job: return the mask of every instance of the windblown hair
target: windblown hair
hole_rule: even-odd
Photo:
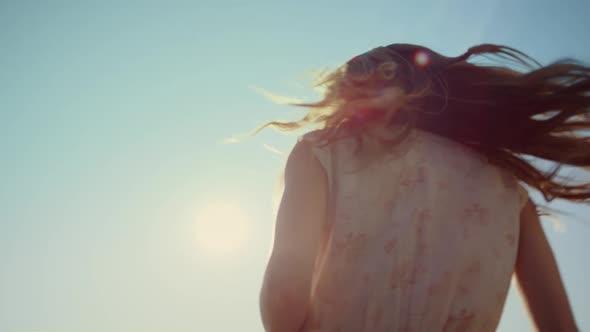
[[[386,143],[393,145],[404,139],[414,127],[451,139],[470,147],[487,156],[492,163],[510,171],[520,180],[541,192],[547,201],[557,198],[586,203],[590,202],[590,183],[571,184],[558,174],[558,170],[565,165],[587,170],[590,165],[590,68],[573,59],[565,59],[543,66],[522,52],[506,46],[489,44],[474,46],[458,57],[445,57],[425,47],[407,44],[395,44],[385,47],[379,47],[352,59],[336,70],[322,77],[318,84],[325,89],[324,98],[317,102],[291,104],[307,108],[308,112],[301,120],[290,122],[272,122],[265,124],[286,131],[319,125],[322,145],[347,136],[357,135],[375,124],[399,125],[404,128],[397,138]],[[554,163],[555,168],[549,171],[538,168],[528,158],[535,157]],[[497,64],[479,65],[466,61],[474,56],[500,60]]]

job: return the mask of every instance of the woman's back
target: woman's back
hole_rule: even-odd
[[[325,169],[329,185],[330,205],[326,235],[313,277],[311,309],[306,322],[306,329],[319,329],[323,331],[493,331],[498,324],[514,267],[518,247],[520,211],[526,200],[526,194],[512,175],[488,163],[485,157],[459,144],[442,137],[417,130],[407,139],[385,153],[374,136],[364,135],[360,148],[355,137],[338,140],[326,146],[313,148],[314,153]],[[304,140],[314,141],[315,133],[305,135]]]
[[[321,101],[295,104],[308,110],[300,120],[265,124],[287,131],[314,126],[322,130],[304,136],[304,140],[323,144],[297,144],[290,154],[285,170],[285,188],[278,213],[272,251],[261,292],[261,315],[266,331],[491,331],[497,326],[513,270],[537,329],[544,331],[577,331],[576,325],[554,256],[540,224],[536,207],[516,179],[539,191],[547,201],[557,198],[584,203],[590,203],[590,183],[573,183],[557,174],[539,168],[529,157],[588,170],[590,166],[589,109],[590,67],[568,58],[543,66],[515,48],[491,44],[475,45],[457,57],[447,57],[421,45],[390,44],[354,57],[335,70],[319,77],[318,84],[324,91]],[[415,133],[401,144],[394,130],[396,125]],[[495,65],[480,65],[467,61],[480,56],[501,60]],[[374,136],[379,132],[389,138],[380,143]],[[519,63],[531,70],[519,71],[513,65]],[[361,148],[355,144],[358,137],[365,141]]]

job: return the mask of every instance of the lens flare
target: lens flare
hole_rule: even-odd
[[[415,64],[421,67],[426,67],[430,62],[430,56],[424,51],[417,51],[414,56],[414,60]]]

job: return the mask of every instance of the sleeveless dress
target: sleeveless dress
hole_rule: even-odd
[[[515,263],[518,245],[520,212],[529,197],[512,174],[490,164],[484,156],[461,144],[424,131],[414,130],[410,137],[386,151],[368,134],[361,137],[362,147],[358,150],[358,139],[346,138],[322,147],[316,144],[317,132],[308,133],[302,139],[311,142],[313,152],[324,168],[329,182],[330,202],[324,240],[314,270],[310,311],[303,331],[318,329],[323,332],[494,331],[499,323]]]

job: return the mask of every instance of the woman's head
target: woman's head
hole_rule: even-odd
[[[437,79],[438,72],[452,65],[467,59],[467,54],[454,58],[445,57],[425,47],[408,44],[394,44],[384,47],[379,47],[356,57],[347,62],[343,69],[343,76],[340,84],[350,87],[378,93],[384,88],[398,87],[406,94],[415,94],[426,93],[429,88],[433,88],[432,81]]]
[[[472,55],[490,53],[515,61],[531,69],[538,63],[516,50],[507,47],[492,45],[482,45],[474,47],[458,57],[447,57],[422,46],[407,44],[394,44],[384,47],[379,47],[353,58],[343,66],[327,76],[319,83],[327,89],[323,100],[317,103],[298,104],[305,107],[321,110],[325,117],[325,127],[334,128],[342,126],[355,128],[387,121],[394,117],[419,122],[425,126],[428,119],[436,121],[436,128],[429,128],[440,132],[444,130],[440,122],[443,113],[451,108],[449,113],[460,114],[462,119],[455,119],[448,125],[457,125],[461,122],[469,122],[469,126],[463,130],[473,129],[474,122],[488,122],[485,117],[488,106],[499,102],[493,92],[500,92],[489,84],[504,82],[520,77],[522,73],[506,67],[479,66],[466,62]],[[454,126],[447,134],[461,135],[462,130]],[[445,114],[446,119],[453,115]]]
[[[559,165],[570,165],[585,168],[590,165],[590,68],[570,59],[561,60],[544,67],[522,52],[506,46],[487,44],[475,46],[458,57],[447,57],[421,46],[406,44],[394,44],[384,47],[379,47],[353,58],[341,67],[323,77],[319,83],[326,91],[319,102],[295,104],[307,108],[309,113],[299,121],[267,124],[285,130],[292,130],[314,124],[322,127],[321,136],[325,144],[345,136],[358,135],[372,126],[395,124],[406,128],[395,141],[402,139],[413,128],[420,128],[449,138],[478,150],[499,166],[509,169],[520,179],[543,193],[546,199],[557,197],[581,201],[590,201],[590,184],[572,185],[558,182],[556,172],[546,173],[536,168],[522,157],[528,155],[552,161]],[[478,65],[467,61],[474,56],[492,57],[505,61],[506,65]]]

